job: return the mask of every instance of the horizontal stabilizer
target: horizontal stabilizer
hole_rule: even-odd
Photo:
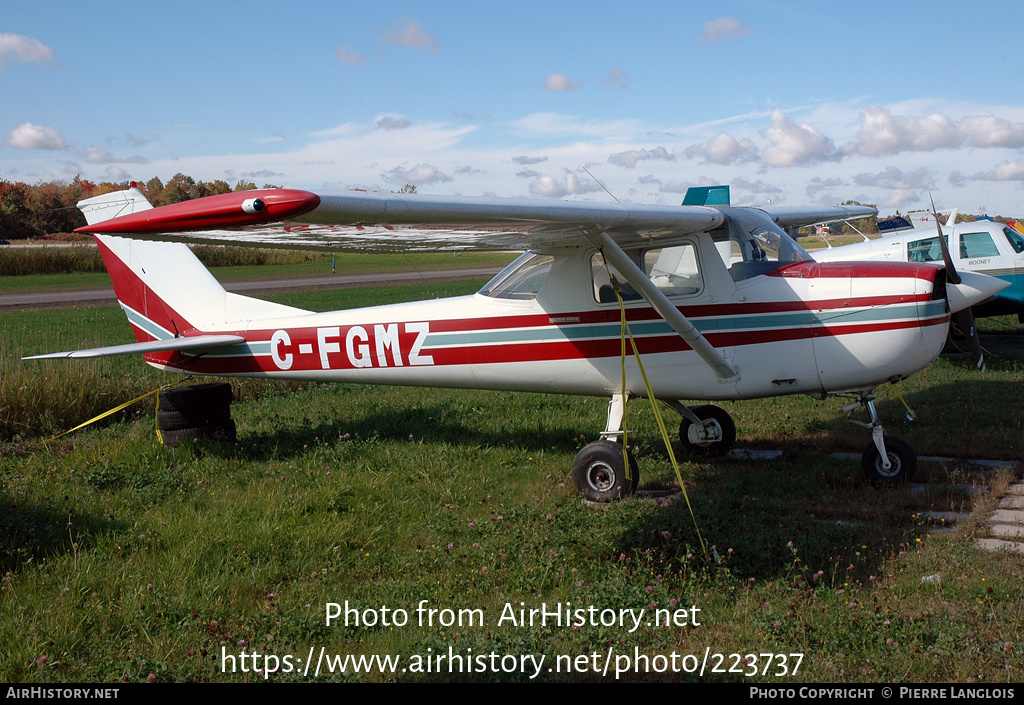
[[[211,349],[244,343],[245,339],[241,336],[233,335],[202,335],[196,336],[166,339],[89,349],[46,354],[21,358],[25,360],[44,359],[76,359],[172,351],[178,351],[198,349]]]

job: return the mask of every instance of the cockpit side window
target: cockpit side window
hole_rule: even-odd
[[[726,217],[723,226],[709,232],[716,246],[728,266],[731,277],[737,282],[769,273],[789,263],[811,260],[810,255],[773,221],[767,213],[756,208],[720,207],[719,211]]]
[[[1009,227],[1004,227],[1003,232],[1010,245],[1017,254],[1020,254],[1024,253],[1024,236],[1015,230]]]

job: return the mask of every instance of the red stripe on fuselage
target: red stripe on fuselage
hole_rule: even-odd
[[[422,353],[433,358],[433,366],[476,365],[619,357],[621,353],[621,341],[618,337],[573,341],[504,343],[445,348],[423,348]],[[719,348],[899,330],[946,324],[950,318],[946,315],[927,319],[841,325],[831,324],[790,328],[721,332],[710,332],[705,336],[714,347]],[[270,372],[284,373],[269,356],[244,356],[191,359],[181,353],[158,353],[146,356],[147,361],[166,366],[204,374],[232,374]],[[289,372],[324,371],[316,345],[316,329],[294,329],[289,331],[292,341],[288,351],[298,351],[300,344],[313,344],[312,352],[304,355],[295,355]],[[690,349],[689,345],[674,333],[635,339],[641,354],[683,352]],[[350,364],[342,344],[342,351],[330,354],[330,370],[353,370],[357,368]],[[250,338],[253,343],[267,341]],[[371,368],[381,369],[375,362]],[[241,335],[245,332],[232,332]]]
[[[810,259],[785,265],[767,273],[765,276],[793,278],[851,278],[855,279],[872,278],[914,278],[933,282],[941,267],[935,264],[923,263],[893,262],[832,262],[818,263]]]
[[[677,307],[680,312],[689,319],[746,315],[873,307],[907,303],[925,302],[931,300],[930,293],[832,299],[698,305]],[[554,325],[566,325],[566,319],[579,319],[577,324],[595,324],[619,321],[621,316],[619,307],[609,307],[603,310],[542,314],[532,314],[466,319],[450,319],[431,322],[431,332],[468,332],[478,330],[543,327]],[[660,314],[645,303],[642,307],[626,308],[627,321],[634,322],[661,319]],[[576,320],[568,325],[577,325]]]

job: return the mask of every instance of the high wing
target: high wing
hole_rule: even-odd
[[[792,228],[843,220],[876,216],[877,212],[876,208],[861,206],[843,206],[821,207],[793,206],[769,206],[758,208],[769,215],[776,224],[783,228]]]
[[[621,247],[631,247],[722,227],[729,219],[728,208],[700,205],[670,206],[418,195],[356,191],[323,196],[304,191],[282,189],[247,191],[204,198],[151,209],[126,209],[127,214],[80,228],[81,232],[127,234],[140,239],[246,244],[283,248],[331,248],[370,251],[462,250],[471,249],[534,249],[579,243],[593,233],[606,233]],[[876,211],[861,207],[785,208],[741,209],[768,216],[760,219],[784,227],[872,214]],[[123,194],[137,193],[132,202],[146,201],[143,193],[133,188]]]

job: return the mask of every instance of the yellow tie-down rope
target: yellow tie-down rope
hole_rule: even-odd
[[[100,414],[82,423],[75,427],[43,441],[40,441],[39,446],[48,443],[94,423],[149,397],[171,387],[172,385],[165,385],[158,388]],[[161,443],[163,443],[162,434],[157,424],[157,436]],[[159,410],[159,396],[157,399],[157,410]]]
[[[620,307],[621,323],[621,358],[623,413],[622,421],[623,437],[623,458],[628,478],[629,466],[627,453],[628,435],[625,418],[626,400],[626,342],[627,336],[629,341],[645,386],[646,392],[669,457],[695,527],[703,552],[707,557],[707,547],[701,535],[669,436],[643,365],[641,357],[628,324],[623,299],[620,292],[620,285],[605,261],[605,267]]]

